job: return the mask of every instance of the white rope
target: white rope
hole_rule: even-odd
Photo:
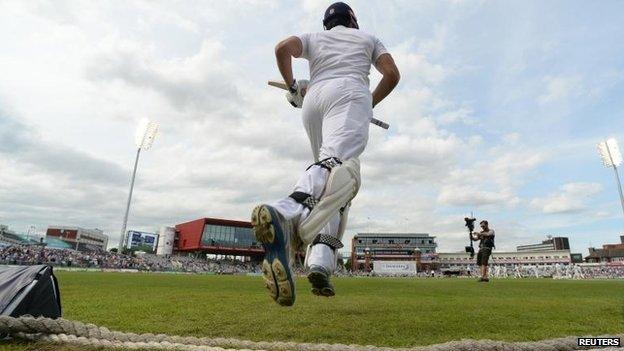
[[[27,316],[16,318],[5,316],[0,316],[0,333],[5,333],[14,337],[28,340],[111,348],[195,351],[232,351],[236,350],[279,351],[535,351],[568,351],[586,349],[577,345],[577,337],[569,337],[532,342],[509,342],[486,340],[462,340],[433,345],[408,348],[400,348],[380,347],[369,345],[322,344],[287,342],[258,342],[226,338],[202,338],[147,334],[139,334],[111,331],[104,327],[64,319],[36,318]],[[624,338],[624,333],[610,337]]]

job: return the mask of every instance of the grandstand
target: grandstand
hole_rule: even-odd
[[[22,244],[26,244],[30,242],[29,239],[11,230],[5,225],[0,225],[0,243],[5,243],[3,244],[9,245],[13,244],[15,245]]]
[[[571,255],[569,250],[560,250],[546,251],[538,250],[536,251],[520,251],[500,252],[494,251],[490,259],[490,265],[527,265],[542,266],[559,264],[568,265],[571,263]],[[476,265],[476,257],[471,258],[469,254],[465,252],[456,252],[454,253],[438,253],[435,261],[439,269],[454,269],[465,270],[470,266]]]
[[[351,270],[355,272],[363,270],[367,272],[372,271],[372,266],[375,261],[393,261],[398,265],[398,261],[402,261],[405,266],[416,261],[416,269],[431,269],[431,260],[435,255],[437,244],[434,237],[424,233],[357,233],[352,240],[351,263]]]
[[[547,240],[542,241],[541,243],[524,245],[517,246],[516,251],[545,251],[566,250],[570,250],[569,239],[566,237],[554,237],[548,236]]]
[[[102,230],[98,229],[88,229],[80,227],[66,226],[51,226],[47,228],[46,234],[46,238],[56,239],[64,242],[77,250],[84,251],[104,251],[107,249],[108,241],[108,236],[104,234]]]
[[[50,249],[68,249],[72,247],[71,245],[61,240],[51,237],[39,238],[41,237],[34,238],[28,235],[22,234],[17,233],[11,230],[5,225],[0,225],[0,247],[4,247],[12,245],[32,245],[37,246],[46,247]]]
[[[106,270],[165,272],[179,272],[217,274],[247,274],[260,272],[260,266],[255,262],[244,262],[232,259],[223,259],[217,260],[204,258],[196,258],[188,256],[175,256],[167,257],[148,254],[132,255],[119,254],[115,252],[99,251],[88,252],[71,249],[52,249],[39,245],[9,245],[0,247],[0,265],[22,265],[45,264],[57,267],[65,267],[71,269]]]

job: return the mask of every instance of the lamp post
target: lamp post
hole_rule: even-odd
[[[118,252],[120,253],[123,251],[125,239],[125,235],[130,207],[134,184],[138,162],[141,150],[147,150],[151,147],[159,129],[159,124],[143,118],[140,122],[135,135],[135,144],[137,148],[133,171],[131,177],[130,188],[127,201],[126,208],[121,231]]]
[[[598,144],[598,150],[602,160],[604,167],[612,167],[614,171],[618,189],[623,213],[624,213],[624,197],[617,167],[621,165],[622,161],[622,156],[619,149],[617,142],[613,137],[607,140]]]

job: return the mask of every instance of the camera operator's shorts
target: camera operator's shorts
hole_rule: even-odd
[[[487,266],[488,264],[489,258],[491,254],[492,249],[487,247],[481,247],[477,255],[477,266]]]

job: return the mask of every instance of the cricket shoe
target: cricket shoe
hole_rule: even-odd
[[[270,206],[263,204],[255,207],[252,212],[251,221],[253,228],[254,234],[258,241],[262,243],[265,251],[265,256],[262,265],[262,273],[266,288],[267,288],[272,299],[282,306],[290,306],[294,304],[295,300],[295,287],[294,276],[290,259],[294,259],[292,247],[292,242],[295,226],[292,220],[286,220],[277,210]]]
[[[330,282],[330,274],[328,270],[324,267],[319,265],[311,265],[307,276],[308,280],[312,285],[311,291],[314,295],[321,296],[330,297],[335,295],[335,291],[333,286]]]

